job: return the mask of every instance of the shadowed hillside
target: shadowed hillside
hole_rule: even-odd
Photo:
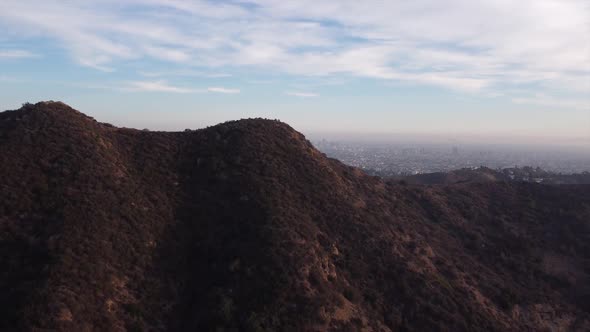
[[[0,324],[0,330],[123,331],[200,331],[237,329],[247,331],[543,331],[590,330],[590,186],[545,186],[536,184],[495,181],[434,186],[419,186],[385,182],[322,155],[303,136],[282,122],[258,119],[234,121],[199,130],[180,132],[150,132],[104,125],[60,102],[43,102],[0,114]]]

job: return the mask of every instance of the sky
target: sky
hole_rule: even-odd
[[[445,0],[383,1],[313,0],[283,1],[268,0],[220,1],[144,0],[58,1],[0,0],[0,109],[15,109],[25,102],[60,100],[99,120],[121,126],[167,130],[204,127],[228,120],[250,117],[281,119],[304,133],[324,133],[450,135],[527,138],[534,141],[590,142],[590,1],[564,0]]]

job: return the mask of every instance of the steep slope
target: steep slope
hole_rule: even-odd
[[[586,186],[550,186],[496,182],[427,187],[384,182],[322,155],[300,134],[281,122],[257,119],[235,121],[200,130],[177,133],[139,131],[101,124],[59,102],[43,102],[0,114],[0,266],[0,329],[41,330],[214,330],[219,328],[257,331],[276,330],[455,331],[588,330],[590,310],[590,188]]]

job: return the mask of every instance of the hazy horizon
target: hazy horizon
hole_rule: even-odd
[[[349,136],[364,139],[405,136],[423,140],[451,140],[517,144],[590,146],[590,44],[584,42],[590,35],[590,3],[583,1],[521,1],[517,3],[495,0],[468,2],[456,0],[441,3],[437,1],[305,1],[291,2],[263,0],[225,1],[172,1],[154,0],[62,2],[64,1],[22,1],[0,2],[0,110],[16,109],[23,103],[44,100],[60,100],[100,121],[128,127],[168,130],[196,129],[230,120],[252,117],[280,119],[308,136]]]
[[[296,123],[276,118],[253,115],[249,117],[243,117],[222,119],[217,122],[204,123],[201,119],[184,121],[180,124],[168,124],[164,122],[153,123],[149,116],[131,119],[119,117],[108,110],[102,110],[91,112],[71,104],[65,103],[71,106],[100,122],[107,123],[120,127],[154,131],[179,132],[187,129],[196,130],[219,124],[228,121],[261,117],[281,121],[288,124],[311,140],[326,140],[334,142],[353,143],[386,144],[450,144],[473,145],[489,145],[512,146],[522,148],[561,148],[577,150],[590,154],[590,137],[582,136],[557,136],[520,133],[521,134],[509,134],[479,132],[427,131],[422,132],[402,131],[379,131],[345,130],[321,130],[298,127]],[[24,103],[3,110],[14,110],[20,108]],[[32,103],[40,102],[41,100]]]

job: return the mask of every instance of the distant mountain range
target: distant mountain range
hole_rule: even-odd
[[[379,331],[590,331],[590,185],[547,185],[510,181],[437,181],[446,185],[422,186],[400,181],[385,181],[326,157],[290,126],[277,121],[251,119],[228,122],[200,130],[180,132],[153,132],[122,128],[98,122],[60,102],[43,102],[0,114],[0,331]]]
[[[450,184],[470,182],[488,182],[493,181],[516,182],[525,182],[557,185],[570,184],[590,184],[590,172],[585,172],[574,174],[563,174],[545,171],[539,168],[527,167],[521,167],[507,168],[500,170],[496,170],[486,167],[473,168],[467,168],[445,172],[440,172],[420,174],[405,176],[384,176],[385,179],[392,180],[397,180],[412,184],[424,184],[428,185],[437,184]]]

